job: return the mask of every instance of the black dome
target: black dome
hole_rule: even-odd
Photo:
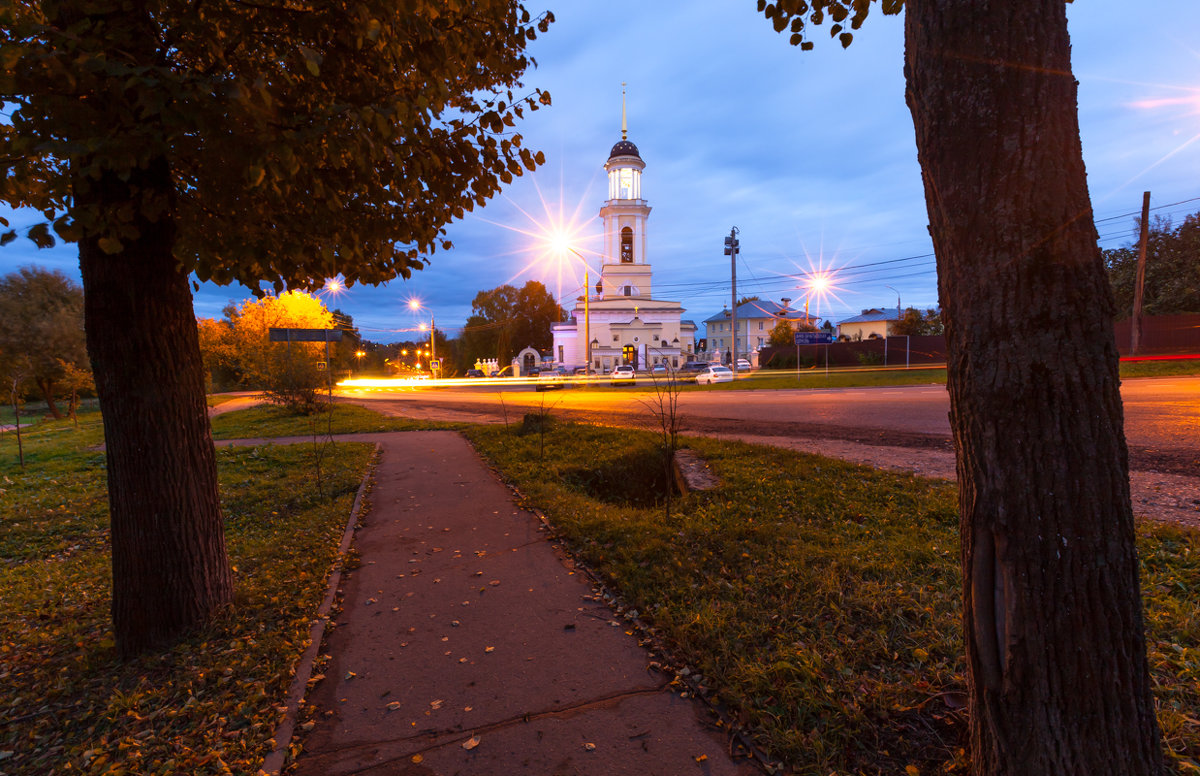
[[[627,140],[623,139],[615,144],[612,148],[610,155],[610,159],[621,156],[632,156],[640,159],[640,155],[635,144]]]

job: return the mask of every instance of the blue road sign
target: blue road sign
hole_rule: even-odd
[[[832,342],[832,334],[825,332],[806,332],[794,332],[794,341],[796,345],[828,344]]]

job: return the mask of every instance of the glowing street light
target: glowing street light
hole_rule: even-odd
[[[435,320],[431,312],[431,318],[429,326],[430,336],[430,366],[432,371],[433,366],[436,361],[436,338]],[[420,311],[424,306],[420,300],[414,297],[409,300],[408,305],[410,309],[415,312]],[[425,331],[425,325],[423,322],[418,326],[421,331]]]
[[[570,244],[570,237],[566,233],[558,232],[551,235],[548,239],[550,245],[560,258],[572,255],[584,266],[584,302],[585,324],[584,338],[585,348],[585,375],[591,373],[592,365],[592,342],[590,334],[590,267],[585,257]]]
[[[811,297],[815,294],[818,299],[828,291],[832,284],[833,279],[831,273],[825,272],[817,272],[808,276],[804,285],[806,290],[805,303],[805,321],[806,325],[810,323],[809,312],[809,306]]]

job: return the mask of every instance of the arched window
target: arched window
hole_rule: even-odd
[[[621,236],[620,259],[621,263],[633,263],[633,230],[629,227],[624,227],[621,231]]]

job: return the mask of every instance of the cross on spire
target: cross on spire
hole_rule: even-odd
[[[627,129],[626,106],[626,82],[622,82],[622,121],[621,126],[622,136],[622,140],[627,140]]]

